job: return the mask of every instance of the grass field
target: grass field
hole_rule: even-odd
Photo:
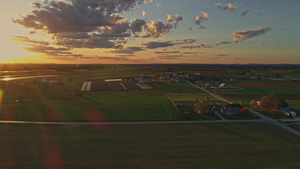
[[[95,78],[101,78],[121,76],[127,76],[131,73],[139,74],[136,72],[117,72],[107,71],[97,72],[90,71],[86,72],[75,72],[71,74],[66,73],[61,76],[61,80],[62,84],[56,84],[52,85],[46,84],[35,84],[31,82],[34,80],[29,80],[22,86],[18,85],[15,81],[11,82],[1,82],[0,87],[3,91],[2,104],[0,108],[0,120],[40,121],[150,121],[173,120],[182,120],[180,113],[166,96],[166,92],[183,92],[192,93],[199,90],[185,83],[170,83],[160,82],[149,84],[154,87],[154,90],[148,91],[115,91],[91,92],[79,93],[82,84],[86,79]],[[64,95],[71,93],[80,94],[75,99],[67,100],[63,99]]]
[[[233,115],[223,115],[224,118],[228,120],[240,120],[255,119],[260,119],[260,117],[249,112],[247,112],[243,114]]]
[[[150,84],[154,89],[166,92],[167,93],[199,93],[199,89],[196,88],[192,86],[185,82],[176,83],[160,82],[155,82]]]
[[[0,119],[3,120],[39,121],[120,121],[142,121],[165,120],[180,120],[177,110],[168,99],[165,94],[159,91],[131,91],[107,92],[85,93],[73,100],[65,100],[61,97],[66,93],[71,92],[65,85],[30,85],[26,87],[22,86],[6,86],[4,90],[3,99],[3,103],[0,110]],[[26,99],[26,102],[16,102],[16,98],[21,98]]]
[[[69,89],[74,90],[80,90],[81,87],[83,83],[84,82],[89,79],[96,79],[109,78],[126,76],[142,75],[140,74],[144,72],[126,71],[114,71],[111,70],[107,71],[97,71],[79,72],[73,73],[71,74],[69,73],[62,76],[62,82],[66,84]]]
[[[233,84],[231,85],[247,88],[252,88],[250,87],[261,88],[299,88],[300,84],[300,82],[294,81],[283,81],[259,80],[244,80],[240,81],[230,83]]]
[[[200,101],[199,100],[207,101],[205,99],[208,97],[212,99],[208,100],[210,102],[216,103],[217,102],[221,104],[222,104],[222,101],[218,100],[214,100],[209,94],[205,93],[199,93],[200,92],[198,88],[198,93],[173,93],[169,93],[167,94],[170,98],[175,104],[178,103],[185,104],[185,106],[181,107],[178,109],[181,115],[181,118],[184,120],[218,120],[220,119],[218,116],[210,114],[207,114],[201,115],[195,112],[194,108],[194,104]],[[186,114],[186,112],[192,113],[190,114]]]
[[[257,80],[253,81],[247,80],[243,80],[245,81],[232,82],[231,81],[232,85],[236,85],[243,88],[231,89],[218,89],[218,94],[224,97],[225,97],[231,101],[239,103],[241,102],[245,105],[249,105],[250,101],[253,100],[259,100],[264,96],[268,95],[271,92],[275,92],[277,96],[278,94],[279,99],[281,97],[285,99],[289,104],[292,110],[294,110],[299,116],[300,110],[300,82],[290,81],[269,81],[263,80],[261,81]],[[271,115],[265,114],[270,117],[275,118],[282,118],[282,116]],[[211,92],[214,92],[214,89],[210,89]]]
[[[79,125],[50,125],[0,124],[1,135],[0,140],[0,168],[10,168],[21,169],[28,168],[32,169],[43,168],[70,168],[79,169],[84,168],[88,169],[103,168],[109,169],[116,168],[204,168],[261,168],[265,169],[284,168],[286,169],[299,167],[300,154],[299,137],[289,133],[284,130],[271,125],[260,123],[234,123],[218,124],[185,124],[163,125],[109,125],[105,126]]]
[[[226,168],[230,169],[237,168],[261,168],[266,169],[299,168],[300,154],[300,138],[278,127],[263,123],[208,123],[204,124],[176,124],[112,125],[44,125],[22,124],[0,124],[0,168],[26,169],[55,168],[90,169],[103,168],[107,169],[118,168],[186,168]],[[185,103],[192,106],[195,100],[209,97],[212,102],[218,101],[198,89],[186,83],[174,83],[158,82],[150,84],[154,89],[149,91],[135,90],[123,91],[79,92],[82,85],[87,79],[115,77],[133,75],[139,75],[143,72],[125,71],[118,69],[107,69],[99,71],[67,72],[60,72],[62,84],[56,85],[27,85],[19,86],[0,82],[0,120],[43,121],[72,121],[77,122],[114,121],[154,121],[187,120],[182,118],[182,112],[173,105],[166,95],[167,93],[173,101]],[[292,108],[300,109],[299,105],[299,87],[292,85],[286,87],[278,85],[271,88],[262,85],[253,87],[248,83],[244,83],[244,89],[219,89],[220,93],[228,96],[229,100],[250,102],[253,98],[260,97],[274,91],[278,94],[288,97]],[[218,120],[217,116],[203,116],[199,117],[193,116],[189,120]],[[225,118],[232,119],[252,119],[254,115],[246,114],[242,116],[231,116]],[[77,98],[66,100],[61,98],[67,93],[76,93]],[[299,130],[299,125],[294,125],[293,127]]]
[[[299,124],[289,125],[290,127],[295,129],[299,131],[300,131],[300,121]]]
[[[207,97],[213,99],[211,95],[207,94],[208,93],[200,92],[202,91],[198,89],[197,93],[168,93],[168,94],[172,100],[177,102],[180,101],[196,101],[200,99],[201,100],[205,100]]]

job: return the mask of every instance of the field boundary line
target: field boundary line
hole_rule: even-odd
[[[128,89],[123,85],[125,84],[120,83],[124,89],[124,90]]]
[[[174,106],[178,109],[176,105],[172,99],[170,98],[168,94],[166,94],[166,97],[171,101]]]

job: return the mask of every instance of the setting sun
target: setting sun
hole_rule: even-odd
[[[43,1],[35,0],[14,0],[1,2],[0,8],[1,12],[0,19],[1,30],[0,35],[0,43],[2,48],[1,62],[12,63],[66,63],[70,64],[83,63],[137,64],[166,63],[230,64],[234,63],[241,64],[257,63],[262,64],[270,63],[275,64],[290,64],[299,63],[299,42],[297,38],[299,25],[294,19],[285,19],[284,22],[277,22],[283,18],[297,18],[299,2],[295,0],[290,0],[288,6],[285,1],[261,1],[261,3],[243,0],[239,3],[232,1],[221,2],[217,0],[202,1],[196,0],[190,0],[183,4],[180,0],[165,1],[157,0],[110,0],[106,1],[98,0],[66,0],[62,1],[54,0]]]
[[[299,16],[300,0],[110,0],[0,0],[0,7],[0,156],[0,169],[21,169],[25,168],[44,169],[102,168],[111,169],[142,168],[184,168],[188,169],[217,168],[223,169],[242,168],[282,168],[289,169],[300,168],[300,45]]]
[[[8,39],[4,38],[0,38],[1,51],[1,55],[0,60],[2,63],[7,63],[16,62],[16,60],[27,57],[30,57],[31,53],[27,52],[22,49],[22,46]]]

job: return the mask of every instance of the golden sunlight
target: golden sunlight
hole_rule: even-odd
[[[32,53],[22,50],[22,46],[6,38],[0,37],[0,44],[1,48],[0,57],[0,62],[3,63],[8,63],[15,62],[16,59],[20,60],[20,59],[24,57],[28,57],[32,55]]]
[[[4,90],[0,89],[0,107],[1,109],[3,95],[3,91]]]
[[[0,79],[3,81],[10,81],[12,79],[10,78],[7,77],[7,78]]]

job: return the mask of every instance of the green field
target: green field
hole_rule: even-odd
[[[201,100],[205,100],[207,97],[211,99],[212,100],[215,98],[210,95],[201,91],[202,90],[196,89],[198,90],[197,93],[169,93],[168,95],[172,100],[177,102],[182,101],[198,101],[199,99]]]
[[[256,119],[260,119],[260,117],[249,112],[247,112],[243,114],[233,115],[223,115],[224,118],[228,120],[241,120]]]
[[[111,70],[107,71],[96,71],[80,72],[76,72],[71,74],[69,73],[62,76],[62,80],[67,86],[69,88],[73,90],[80,90],[81,87],[83,83],[84,82],[89,79],[98,79],[109,78],[127,76],[136,76],[142,75],[140,74],[144,72],[125,71],[114,71]]]
[[[299,168],[300,154],[300,137],[290,133],[283,129],[270,124],[250,122],[238,123],[223,123],[219,121],[214,123],[158,124],[129,124],[125,125],[85,124],[58,125],[52,124],[47,125],[25,124],[0,124],[0,168],[9,169],[27,169],[53,168],[90,169],[103,168],[107,169],[120,168],[139,168],[143,169],[156,168],[166,169],[171,168],[189,169],[200,168],[230,169],[239,168],[286,169]],[[89,71],[73,71],[67,67],[68,71],[49,72],[45,71],[13,72],[0,74],[3,77],[7,75],[57,74],[61,75],[61,84],[34,84],[32,79],[26,80],[24,85],[17,85],[16,81],[8,82],[0,82],[0,120],[77,122],[152,121],[219,120],[218,116],[194,114],[187,116],[185,111],[193,111],[195,102],[199,99],[215,103],[222,103],[222,102],[185,82],[175,83],[169,83],[165,81],[154,82],[148,85],[153,86],[153,90],[130,90],[91,92],[80,92],[82,84],[88,79],[96,79],[126,76],[146,75],[152,76],[153,74],[143,71],[130,71],[129,66],[115,66],[109,65],[89,70],[89,65],[84,68]],[[258,99],[272,91],[285,98],[293,110],[300,111],[299,88],[293,82],[285,87],[283,83],[270,87],[262,82],[245,80],[241,84],[246,85],[236,89],[220,89],[217,93],[232,101],[247,104],[253,99]],[[186,71],[195,72],[201,72],[204,76],[222,75],[231,76],[230,70],[206,69],[191,68]],[[235,116],[225,116],[226,119],[234,120],[258,118],[249,113]],[[187,104],[186,108],[176,108],[172,102]],[[299,124],[290,125],[299,131]],[[65,99],[66,95],[75,96],[71,99]],[[278,115],[270,114],[276,119]],[[208,96],[210,100],[205,100]]]
[[[290,126],[290,127],[295,129],[299,131],[300,131],[300,121],[299,124],[288,125]]]
[[[289,133],[282,129],[271,125],[260,123],[216,123],[212,124],[194,124],[150,125],[41,125],[19,124],[0,124],[1,135],[0,140],[0,168],[10,168],[21,169],[28,168],[32,169],[43,168],[104,168],[108,169],[115,168],[192,168],[261,168],[265,169],[298,168],[299,166],[300,154],[299,137]]]
[[[251,100],[259,100],[264,96],[268,95],[271,92],[275,92],[278,97],[281,98],[281,97],[285,99],[289,104],[292,110],[294,110],[299,116],[300,110],[300,82],[296,82],[290,81],[285,82],[279,81],[280,82],[274,81],[255,81],[243,80],[245,81],[235,82],[231,82],[233,86],[234,85],[242,85],[243,88],[227,89],[218,89],[218,94],[226,98],[231,101],[239,103],[241,103],[244,105],[249,105]],[[264,114],[266,115],[273,118],[282,118],[281,114],[278,116],[266,113]],[[212,92],[214,92],[214,89],[208,89]]]
[[[160,82],[157,82],[149,84],[154,88],[158,90],[163,91],[169,93],[199,93],[199,89],[196,88],[185,82],[176,83]]]
[[[172,103],[166,96],[164,91],[155,90],[147,91],[138,90],[128,91],[124,91],[88,92],[79,93],[79,91],[84,80],[85,76],[83,75],[70,76],[68,78],[62,76],[62,84],[33,84],[29,82],[21,86],[14,82],[2,82],[0,89],[3,91],[2,100],[2,105],[0,105],[0,120],[40,121],[123,121],[145,121],[180,120],[180,116],[177,110]],[[62,98],[71,93],[76,95],[76,98],[68,100]]]
[[[81,86],[87,79],[116,77],[134,75],[140,74],[142,72],[104,70],[106,71],[88,71],[68,73],[67,72],[61,73],[61,84],[35,84],[33,79],[24,80],[25,85],[18,85],[18,81],[5,82],[1,82],[0,87],[3,91],[2,100],[2,104],[0,108],[0,120],[38,121],[76,121],[80,122],[91,121],[151,121],[174,120],[184,120],[177,109],[167,97],[165,94],[180,93],[186,97],[195,97],[195,92],[200,93],[199,89],[193,87],[185,82],[179,83],[155,82],[150,84],[154,89],[149,91],[137,90],[115,91],[91,92],[80,92]],[[76,98],[68,100],[63,99],[65,95],[75,94]],[[210,96],[204,93],[201,93],[201,99]]]

